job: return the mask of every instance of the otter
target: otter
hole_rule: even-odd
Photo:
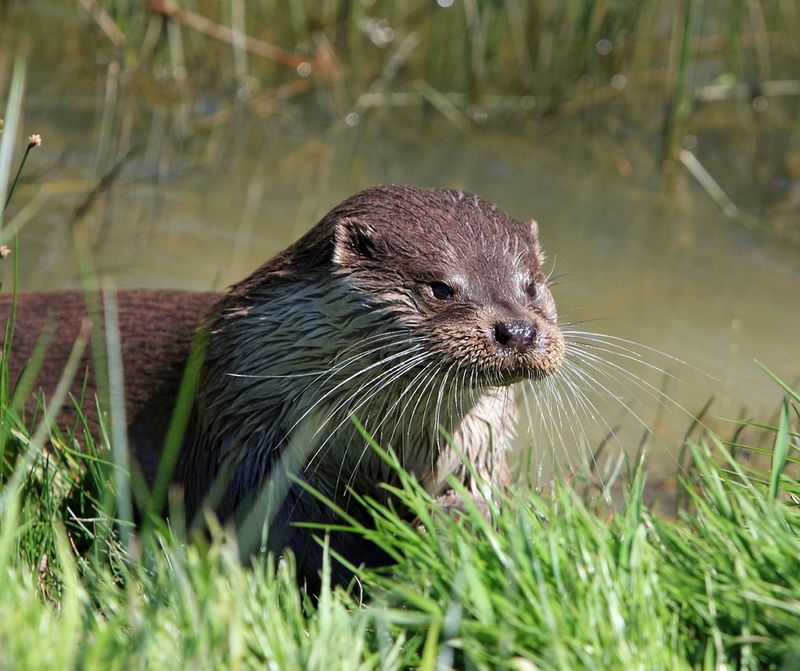
[[[322,563],[322,551],[311,530],[295,522],[336,523],[334,508],[319,501],[313,490],[344,510],[353,511],[352,493],[384,501],[397,473],[370,445],[364,433],[395,454],[400,465],[434,496],[449,496],[446,479],[453,475],[477,496],[481,479],[504,487],[509,481],[507,454],[513,438],[515,419],[514,384],[550,376],[560,367],[566,352],[554,302],[545,277],[537,223],[516,220],[479,196],[457,190],[378,185],[354,195],[332,209],[308,233],[224,294],[159,291],[121,291],[117,295],[130,445],[147,480],[152,484],[193,338],[202,335],[203,357],[193,384],[192,406],[172,478],[182,489],[186,515],[192,519],[209,506],[223,520],[234,520],[242,530],[248,520],[259,531],[267,519],[266,547],[272,551],[293,550],[302,574],[313,580]],[[18,375],[48,319],[56,324],[38,384],[47,395],[52,389],[85,313],[83,297],[75,291],[18,296],[16,334],[11,350],[11,376]],[[352,565],[382,562],[380,551],[354,536],[339,532],[330,536],[331,547]],[[89,398],[95,388],[91,370],[85,381]],[[345,581],[349,570],[339,565],[334,577]],[[5,296],[0,306],[8,314],[10,299]]]

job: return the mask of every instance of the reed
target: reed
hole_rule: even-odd
[[[371,2],[288,0],[261,2],[200,0],[186,6],[164,1],[83,0],[70,11],[74,22],[89,26],[93,40],[71,39],[69,56],[78,59],[86,49],[107,66],[99,139],[95,146],[94,180],[100,180],[156,124],[165,124],[175,144],[187,144],[198,137],[207,139],[211,157],[234,143],[239,115],[252,114],[265,120],[314,117],[308,133],[335,132],[349,124],[395,119],[398,123],[424,123],[429,116],[443,116],[466,134],[479,125],[544,136],[554,124],[577,125],[588,137],[611,130],[634,138],[664,170],[668,189],[675,174],[711,177],[697,181],[702,189],[715,182],[731,197],[720,201],[718,188],[707,192],[727,214],[749,226],[764,224],[754,208],[739,200],[693,144],[722,125],[731,135],[745,131],[760,148],[754,160],[766,162],[755,172],[764,173],[763,199],[776,200],[771,191],[792,172],[799,125],[783,118],[793,115],[800,84],[796,70],[800,44],[793,29],[800,17],[796,3],[738,0],[717,3],[611,0],[533,0],[377,1]],[[796,229],[783,213],[794,207],[789,187],[779,187],[775,230]],[[46,39],[34,29],[15,31],[5,27],[11,49]],[[6,27],[36,13],[12,2]],[[785,129],[786,141],[775,151],[776,123]],[[698,159],[686,164],[686,149]],[[782,112],[765,114],[766,106]]]

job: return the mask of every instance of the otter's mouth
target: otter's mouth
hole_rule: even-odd
[[[542,361],[533,360],[529,357],[520,357],[514,356],[492,361],[490,365],[476,369],[481,374],[475,375],[476,367],[468,365],[464,369],[464,377],[471,382],[472,386],[479,388],[494,387],[506,387],[525,382],[535,382],[543,380],[556,372],[560,364],[560,360],[555,360],[550,356],[544,356]]]
[[[526,366],[524,367],[515,367],[509,370],[499,370],[496,377],[496,386],[508,386],[527,381],[539,381],[550,375],[552,371],[547,371],[540,368]]]

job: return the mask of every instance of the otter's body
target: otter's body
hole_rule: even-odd
[[[302,488],[283,476],[291,468],[300,479],[346,508],[352,492],[384,499],[382,484],[394,480],[390,467],[369,448],[351,418],[355,415],[379,444],[394,450],[403,466],[433,494],[443,493],[449,474],[475,488],[465,458],[479,475],[502,485],[507,481],[506,454],[514,427],[513,383],[541,378],[557,369],[565,353],[554,305],[541,270],[542,260],[535,222],[517,222],[486,201],[463,192],[402,187],[376,187],[355,195],[334,209],[304,237],[217,300],[216,295],[173,292],[121,292],[119,300],[131,443],[151,477],[191,339],[199,327],[206,335],[205,359],[196,385],[193,409],[174,477],[184,488],[187,513],[194,516],[209,500],[220,517],[245,519],[255,511],[259,527],[266,513],[272,521],[269,538],[272,548],[291,547],[310,572],[319,567],[319,551],[306,530],[293,527],[293,521],[332,522],[332,515]],[[19,324],[12,354],[16,362],[28,356],[48,306],[65,305],[41,386],[52,389],[83,314],[79,296],[64,293],[20,297]],[[334,548],[354,562],[369,561],[365,547],[343,534],[333,539]],[[440,429],[452,435],[455,451]],[[260,496],[269,481],[270,496]]]
[[[126,389],[126,411],[128,417],[134,417],[176,369],[178,379],[193,336],[202,318],[223,295],[217,293],[168,290],[130,290],[118,292],[117,297]],[[83,292],[75,290],[41,293],[21,293],[16,296],[15,333],[9,359],[10,379],[14,383],[38,348],[44,348],[44,358],[39,368],[34,391],[42,390],[47,398],[54,390],[65,369],[68,359],[88,312]],[[91,364],[91,344],[84,351],[72,389],[73,398],[84,396],[88,400],[82,406],[91,425],[97,427],[97,414],[94,400],[96,381]],[[12,296],[4,293],[0,298],[0,322],[4,327],[11,313]],[[75,418],[74,403],[65,403],[61,414],[62,424],[67,425]],[[89,374],[84,384],[84,372],[88,370]],[[32,409],[34,399],[27,406]]]

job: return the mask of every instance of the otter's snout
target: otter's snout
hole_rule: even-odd
[[[494,323],[493,331],[494,342],[502,348],[517,350],[519,352],[523,352],[530,348],[534,342],[536,337],[536,328],[534,324],[525,320],[515,320],[511,321]]]

